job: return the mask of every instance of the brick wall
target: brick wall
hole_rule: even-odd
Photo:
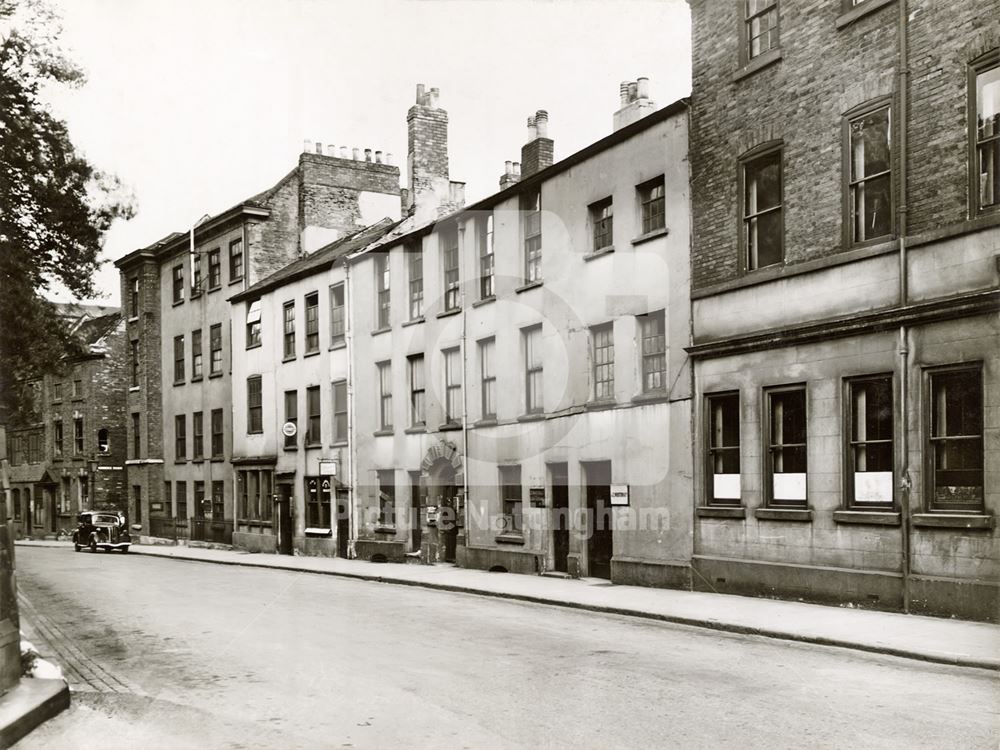
[[[693,89],[691,115],[692,208],[694,225],[693,287],[697,289],[739,277],[740,197],[738,193],[738,157],[749,149],[773,139],[784,140],[784,212],[786,265],[843,253],[842,114],[868,100],[896,93],[898,5],[891,3],[838,30],[836,22],[841,12],[840,0],[785,0],[780,3],[781,60],[740,79],[739,29],[742,20],[740,3],[692,0]],[[966,219],[968,174],[966,107],[966,62],[997,43],[997,27],[987,19],[1000,17],[1000,0],[958,0],[946,4],[930,0],[909,0],[910,85],[909,171],[910,233]]]

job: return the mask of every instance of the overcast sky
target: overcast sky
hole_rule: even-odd
[[[135,193],[139,212],[130,222],[119,222],[107,235],[104,258],[112,261],[173,231],[183,231],[202,215],[216,213],[273,184],[294,166],[304,139],[392,152],[396,163],[405,167],[406,111],[413,103],[417,82],[441,89],[440,105],[449,112],[450,178],[466,181],[469,202],[496,191],[505,159],[518,160],[526,132],[525,119],[539,109],[548,109],[557,161],[611,132],[611,115],[618,106],[618,82],[644,75],[651,79],[651,96],[660,107],[690,92],[689,14],[686,0],[505,0],[340,0],[54,0],[64,13],[64,44],[88,76],[84,87],[53,95],[53,109],[68,121],[73,141],[98,168],[117,174]],[[118,304],[117,270],[108,262],[98,276],[104,304]]]

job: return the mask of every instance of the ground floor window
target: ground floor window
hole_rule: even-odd
[[[850,380],[847,385],[848,405],[847,418],[849,423],[847,456],[847,497],[849,505],[861,509],[872,507],[890,507],[893,502],[893,396],[891,375]]]
[[[43,504],[38,496],[37,492],[34,494],[36,495],[34,503],[31,507],[32,509],[33,524],[36,526],[42,526],[44,523],[44,511]],[[31,501],[31,490],[27,488],[24,491],[25,499],[25,503],[30,505]]]
[[[211,504],[211,517],[217,520],[221,520],[225,517],[224,508],[224,481],[213,481],[211,491],[212,491]]]
[[[709,486],[707,490],[710,504],[721,505],[739,505],[741,500],[740,463],[740,406],[738,393],[730,393],[707,396]]]
[[[16,489],[11,490],[11,500],[13,507],[13,517],[16,522],[22,519],[21,499],[20,490],[15,488]]]
[[[272,515],[272,495],[273,477],[270,469],[249,469],[236,472],[237,488],[237,496],[239,500],[238,516],[240,520],[270,522]]]
[[[377,472],[379,508],[379,525],[389,527],[395,525],[395,505],[396,503],[395,474],[394,470],[382,470]]]
[[[205,489],[205,481],[195,481],[193,486],[194,516],[197,518],[204,518],[206,506]]]
[[[983,395],[980,366],[976,365],[934,371],[929,374],[929,453],[931,468],[931,509],[936,510],[982,510],[984,499]]]
[[[522,502],[521,469],[520,465],[499,467],[499,480],[501,496],[503,525],[503,533],[521,535],[522,531]]]
[[[332,479],[328,477],[306,477],[306,527],[327,529],[331,528],[331,505]]]
[[[177,481],[175,484],[176,517],[180,520],[186,520],[188,517],[188,508],[187,485],[187,481]]]
[[[134,485],[132,488],[134,507],[134,513],[133,518],[135,523],[139,524],[142,520],[142,510],[141,499],[142,489],[140,485]]]
[[[767,454],[765,463],[767,471],[766,484],[769,502],[778,506],[804,507],[806,503],[807,446],[806,441],[806,386],[794,386],[770,389],[765,392],[767,404],[766,415]]]

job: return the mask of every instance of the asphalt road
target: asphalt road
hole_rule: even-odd
[[[42,651],[61,663],[73,690],[73,707],[20,742],[17,750],[73,748],[674,748],[996,748],[1000,742],[1000,682],[992,673],[633,619],[474,596],[321,576],[108,553],[73,553],[71,549],[18,547],[17,560],[25,632]]]

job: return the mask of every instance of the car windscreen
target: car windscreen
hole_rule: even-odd
[[[118,522],[118,517],[113,515],[99,515],[94,517],[93,522],[95,524],[116,525]]]

